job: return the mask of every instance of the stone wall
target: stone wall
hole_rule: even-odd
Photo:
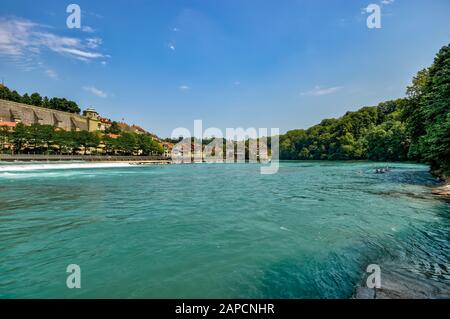
[[[95,131],[100,128],[100,123],[98,120],[75,114],[44,108],[29,105],[3,100],[0,99],[0,121],[22,123],[26,125],[38,124],[45,125],[51,125],[67,131],[80,131],[84,130],[91,131]]]

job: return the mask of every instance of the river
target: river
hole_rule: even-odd
[[[260,175],[258,164],[216,164],[121,166],[100,167],[79,165],[0,163],[0,297],[7,298],[349,298],[364,279],[366,267],[370,264],[380,265],[382,279],[384,271],[401,274],[432,287],[438,287],[440,296],[450,296],[450,204],[430,194],[430,188],[437,184],[425,165],[396,163],[344,162],[282,162],[279,172],[273,175]],[[70,263],[81,267],[81,289],[68,289],[66,268]],[[392,169],[388,174],[374,174],[374,168],[388,165]]]

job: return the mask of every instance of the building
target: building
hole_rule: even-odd
[[[162,142],[158,140],[158,142],[160,142],[163,147],[164,153],[163,155],[166,157],[171,157],[174,146],[172,143],[166,142]]]
[[[0,123],[15,123],[15,125],[19,123],[26,125],[38,124],[43,125],[49,125],[68,131],[83,131],[83,130],[92,132],[105,130],[109,124],[101,119],[98,114],[94,109],[90,108],[85,111],[84,116],[76,114],[29,105],[0,99]]]
[[[8,131],[13,131],[15,128],[17,124],[18,123],[6,121],[2,121],[0,118],[0,129],[6,129]]]

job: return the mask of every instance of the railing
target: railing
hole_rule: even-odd
[[[55,155],[33,154],[0,154],[0,161],[171,161],[171,157],[152,155],[154,156],[119,156],[97,155]]]

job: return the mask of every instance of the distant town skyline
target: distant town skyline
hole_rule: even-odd
[[[168,137],[176,127],[193,128],[194,120],[201,119],[206,127],[254,127],[279,128],[280,132],[312,126],[325,118],[342,116],[346,111],[404,96],[406,87],[416,72],[432,63],[435,53],[450,40],[450,2],[446,0],[423,1],[419,0],[345,1],[218,1],[76,1],[82,11],[80,29],[69,29],[66,24],[68,2],[3,0],[0,15],[0,77],[9,88],[25,93],[39,92],[43,95],[63,97],[76,101],[82,108],[93,107],[105,117],[138,125],[162,137]],[[382,28],[369,30],[366,25],[367,14],[364,9],[373,2],[381,7]]]

